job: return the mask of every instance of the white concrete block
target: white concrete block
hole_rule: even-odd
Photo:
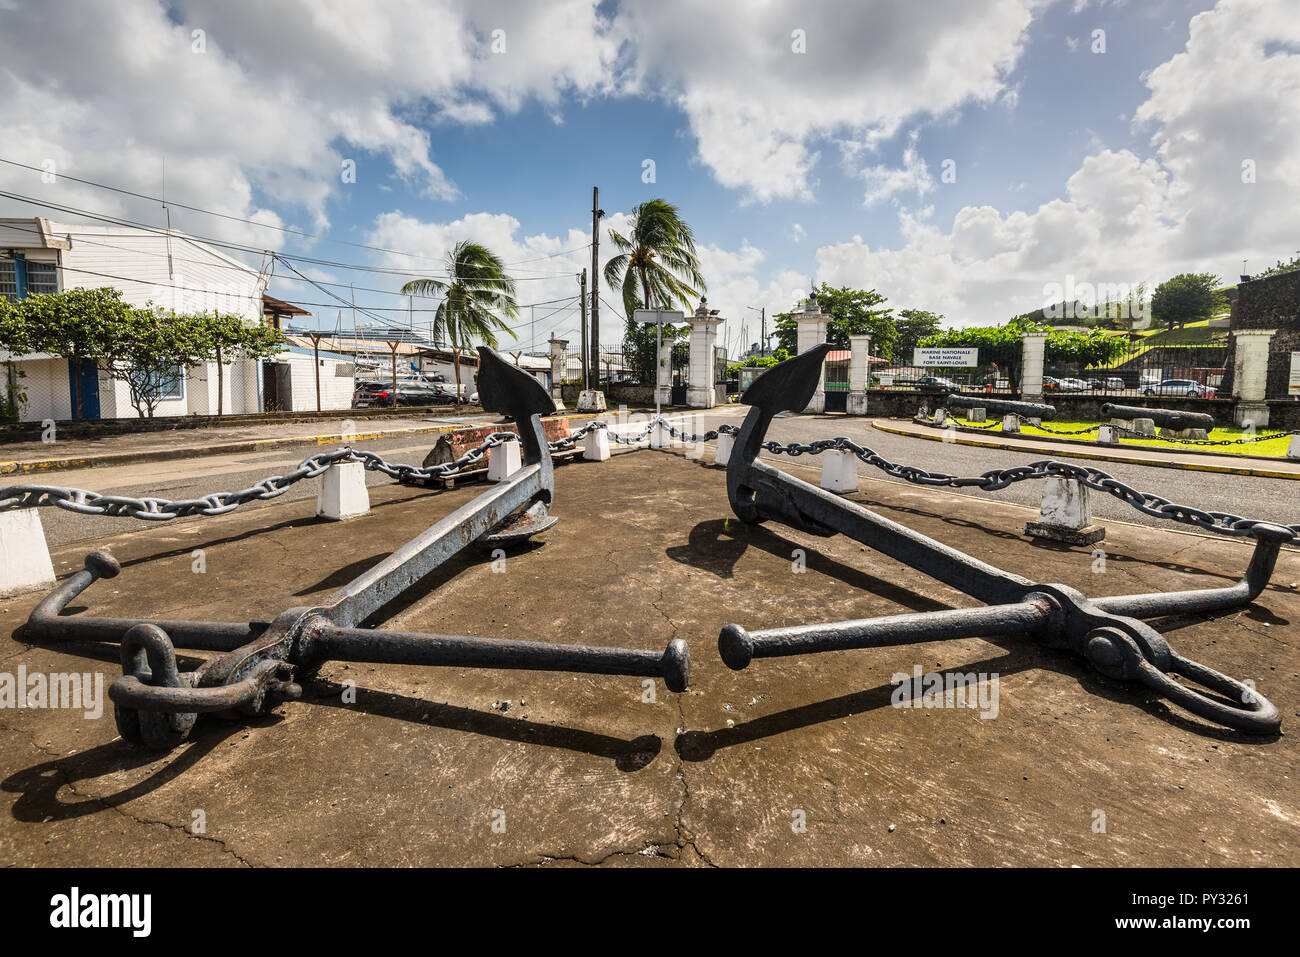
[[[0,512],[0,597],[51,587],[55,584],[55,576],[37,508],[20,508]]]
[[[1014,414],[1006,414],[1003,419],[1001,431],[1005,433],[1020,433],[1020,423],[1018,417]]]
[[[606,411],[606,403],[604,393],[598,390],[582,390],[579,395],[577,409],[581,412],[601,412]]]
[[[858,487],[858,475],[856,467],[856,457],[846,450],[830,450],[822,454],[822,467],[820,485],[825,490],[836,492],[856,491]]]
[[[935,426],[939,426],[941,427],[947,424],[948,415],[945,409],[941,408],[936,410],[935,410],[932,421]]]
[[[968,415],[969,421],[981,423],[987,421],[987,416],[986,409],[982,408],[971,408]]]
[[[1088,489],[1075,479],[1054,476],[1045,478],[1040,509],[1040,520],[1042,524],[1073,529],[1082,529],[1091,525],[1091,515]]]
[[[604,461],[610,458],[611,454],[610,447],[610,441],[607,429],[596,429],[584,436],[584,444],[583,459],[591,461]]]
[[[1099,426],[1097,440],[1098,444],[1109,445],[1118,445],[1120,434],[1115,426],[1109,425]]]
[[[522,464],[520,443],[516,441],[511,441],[490,449],[488,453],[488,480],[492,482],[499,482],[503,481],[516,471],[520,469]]]
[[[724,466],[728,464],[734,446],[735,436],[731,434],[720,434],[717,439],[714,459],[715,465]]]
[[[1290,439],[1286,455],[1289,458],[1300,459],[1300,435],[1293,435]]]
[[[366,515],[370,512],[368,494],[365,482],[365,470],[362,462],[340,462],[332,465],[321,475],[321,485],[318,492],[317,515],[322,518],[339,521]]]
[[[672,447],[673,440],[669,431],[667,423],[661,421],[657,421],[651,431],[650,436],[650,448],[657,449],[668,449]]]

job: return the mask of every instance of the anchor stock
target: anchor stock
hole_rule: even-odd
[[[742,398],[750,407],[727,467],[728,496],[735,515],[750,524],[773,520],[822,537],[842,533],[984,602],[987,607],[751,631],[736,623],[725,626],[719,637],[719,651],[726,666],[742,670],[755,658],[814,653],[978,636],[1025,635],[1044,645],[1072,652],[1108,678],[1139,683],[1201,717],[1241,731],[1271,735],[1281,727],[1278,709],[1247,685],[1175,653],[1160,634],[1141,619],[1174,613],[1215,611],[1245,606],[1257,596],[1270,579],[1281,544],[1294,538],[1293,529],[1267,523],[1252,523],[1244,531],[1256,540],[1254,554],[1242,581],[1228,588],[1090,599],[1064,584],[1040,584],[995,567],[774,468],[757,457],[772,419],[778,412],[803,409],[813,392],[829,345],[823,344],[771,368],[754,382]],[[1227,699],[1229,703],[1172,680],[1171,675],[1180,675]]]

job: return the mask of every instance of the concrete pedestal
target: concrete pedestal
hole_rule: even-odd
[[[0,512],[0,598],[25,592],[54,587],[55,575],[37,508],[20,508]]]
[[[1039,521],[1026,524],[1026,535],[1076,545],[1090,545],[1105,538],[1105,529],[1092,524],[1088,489],[1077,480],[1053,476],[1044,480]]]
[[[363,463],[357,462],[339,462],[330,466],[321,477],[321,486],[318,493],[317,516],[328,520],[341,521],[366,515],[370,510]]]
[[[858,490],[858,475],[856,467],[857,457],[844,450],[830,450],[822,454],[822,467],[820,481],[821,488],[838,493],[854,491]]]
[[[598,429],[584,435],[583,459],[590,461],[604,461],[610,458],[611,454],[610,447],[610,442],[607,430],[603,429]]]
[[[493,482],[501,482],[520,469],[522,464],[520,442],[512,441],[488,450],[488,481]]]

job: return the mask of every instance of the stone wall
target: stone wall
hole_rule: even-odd
[[[1300,270],[1241,283],[1230,316],[1230,329],[1276,329],[1277,333],[1271,338],[1266,395],[1270,398],[1282,398],[1287,396],[1291,351],[1300,351]],[[1234,339],[1230,350],[1220,394],[1228,396],[1232,395],[1236,344]]]

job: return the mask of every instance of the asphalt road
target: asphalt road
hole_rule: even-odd
[[[210,492],[240,490],[263,478],[289,471],[320,446],[53,473],[33,480],[118,494],[176,499],[197,497]],[[1137,489],[1155,492],[1175,502],[1288,524],[1300,522],[1300,485],[1291,481],[1073,459],[1081,464],[1100,468]],[[773,422],[768,436],[783,442],[812,440],[847,435],[890,460],[953,474],[974,475],[996,468],[1027,463],[1043,457],[1037,454],[977,448],[900,436],[873,429],[867,420],[819,416],[785,415]],[[42,509],[42,520],[51,546],[93,540],[107,535],[154,524],[132,519],[83,516],[55,508]],[[419,465],[434,440],[434,436],[404,437],[360,443],[391,461]],[[1166,528],[1188,527],[1151,518],[1110,496],[1092,496],[1093,516]],[[993,493],[961,489],[960,494],[1034,506],[1039,502],[1041,482],[1027,481]],[[744,408],[728,409],[690,417],[687,428],[699,432],[723,422],[740,422]],[[271,502],[246,504],[241,510],[251,510],[316,496],[318,482],[305,480]],[[868,479],[902,482],[862,463],[858,472]],[[367,472],[368,485],[390,483],[381,473]],[[1073,457],[1064,450],[1055,457],[1069,462]],[[799,458],[800,464],[814,464],[813,456]]]

